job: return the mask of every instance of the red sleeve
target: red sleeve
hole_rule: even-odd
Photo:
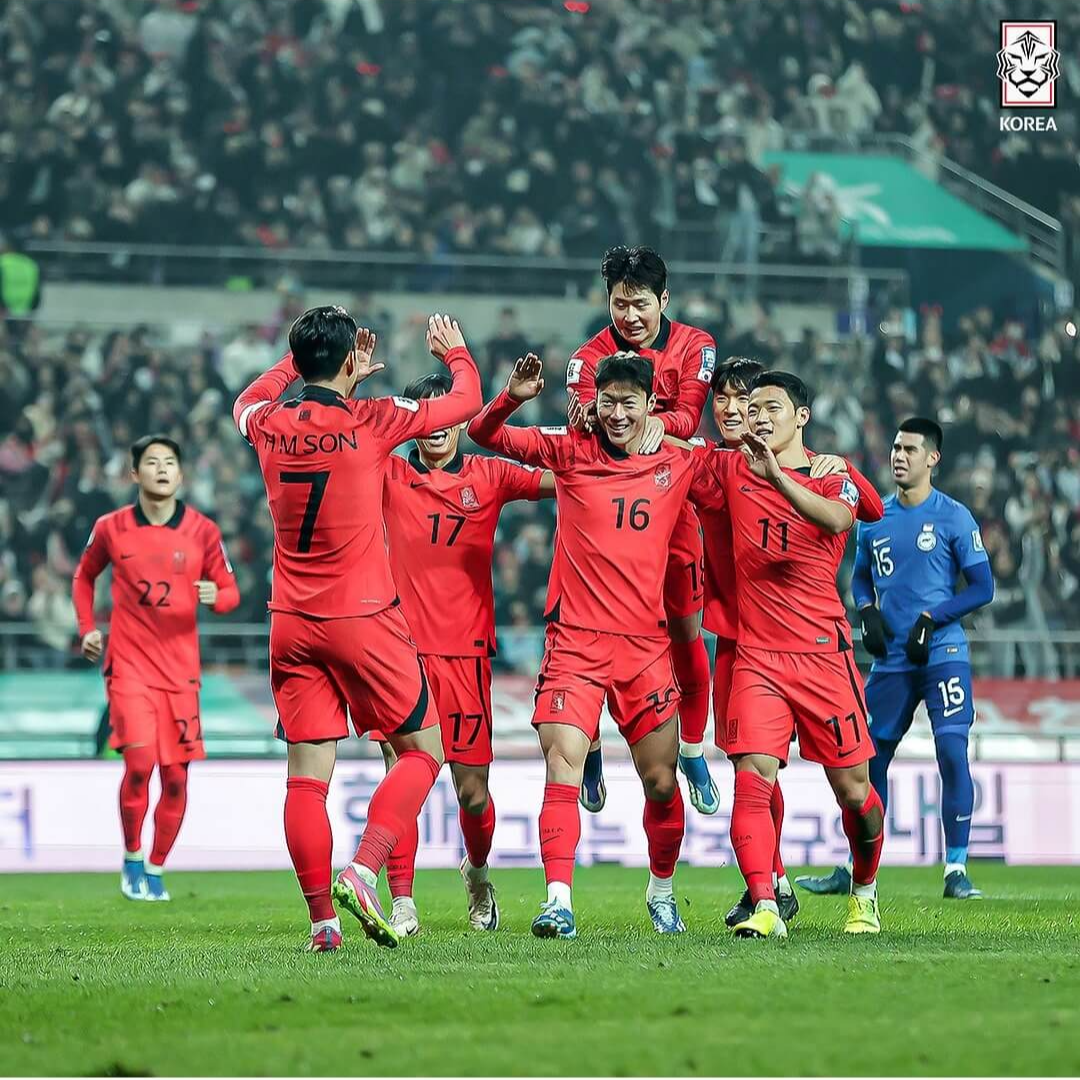
[[[692,437],[697,431],[708,395],[712,373],[715,367],[716,347],[712,338],[703,332],[693,334],[686,348],[680,377],[678,397],[674,408],[659,414],[667,434],[686,440]]]
[[[591,341],[582,345],[573,355],[567,365],[566,380],[567,393],[576,392],[583,403],[591,402],[596,398],[595,375],[597,359]]]
[[[852,517],[851,526],[856,518],[861,500],[859,489],[850,476],[841,473],[831,475],[821,478],[818,493],[824,498],[842,504],[850,510]]]
[[[241,600],[231,564],[218,526],[208,520],[206,532],[206,543],[204,557],[204,574],[218,586],[218,594],[212,610],[218,614],[225,614],[235,609]]]
[[[544,474],[543,470],[505,459],[493,459],[497,469],[496,481],[498,486],[500,503],[504,503],[517,500],[537,501],[541,498],[540,487]]]
[[[848,462],[851,479],[858,491],[859,499],[857,511],[857,518],[862,521],[871,522],[880,520],[884,513],[884,505],[873,484],[857,469]]]
[[[451,391],[444,396],[419,400],[401,397],[380,398],[349,403],[359,410],[369,410],[374,437],[388,446],[392,447],[435,430],[451,427],[469,420],[477,414],[483,404],[479,374],[474,361],[466,347],[455,347],[447,353],[444,362],[449,367],[453,382]]]
[[[96,628],[94,617],[94,587],[96,579],[111,560],[105,518],[99,518],[95,523],[75,571],[72,583],[72,598],[77,618],[78,633],[81,638]]]
[[[260,408],[277,400],[298,376],[290,352],[269,370],[256,378],[239,396],[233,406],[233,418],[241,435],[250,442],[248,423],[251,415]]]
[[[551,468],[565,460],[569,452],[571,436],[566,427],[548,428],[509,426],[506,422],[518,407],[518,403],[514,401],[504,388],[480,413],[468,426],[468,435],[480,446],[530,465]]]
[[[693,477],[688,497],[697,506],[703,509],[722,511],[727,507],[727,501],[723,483],[721,462],[717,460],[719,455],[714,452],[696,449],[692,455]]]

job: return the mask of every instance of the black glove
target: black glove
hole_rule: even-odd
[[[905,648],[906,655],[910,662],[918,666],[925,666],[928,662],[930,650],[930,642],[935,626],[933,619],[926,613],[922,613],[916,621],[909,634]]]
[[[878,608],[874,605],[869,605],[859,610],[863,643],[868,652],[873,656],[880,659],[885,658],[887,651],[887,641],[894,637],[891,630]]]

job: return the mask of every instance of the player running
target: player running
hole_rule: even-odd
[[[376,729],[387,735],[398,759],[371,797],[364,833],[352,862],[335,879],[332,898],[358,918],[366,934],[382,946],[395,947],[399,937],[382,912],[376,890],[378,875],[400,837],[412,828],[443,761],[438,719],[423,667],[401,610],[386,550],[382,500],[387,461],[395,446],[425,433],[458,424],[475,414],[481,403],[479,376],[456,321],[436,313],[428,322],[428,347],[450,370],[453,386],[445,396],[421,401],[400,397],[353,400],[356,385],[385,366],[371,363],[377,336],[356,323],[341,306],[310,308],[289,330],[290,354],[256,380],[237,398],[233,412],[239,431],[256,449],[275,528],[270,640],[271,687],[279,716],[278,736],[288,743],[288,776],[284,815],[286,842],[312,920],[310,951],[331,951],[341,944],[341,928],[331,900],[332,835],[325,805],[339,739],[348,736],[347,707],[357,734]],[[299,396],[280,402],[278,398],[298,374],[306,384]]]
[[[876,754],[870,766],[870,778],[885,807],[888,797],[887,770],[921,700],[927,705],[941,778],[941,814],[946,843],[944,898],[979,899],[983,894],[969,881],[966,865],[974,792],[968,757],[968,735],[975,718],[967,640],[959,620],[992,601],[995,587],[978,526],[968,508],[932,487],[932,475],[941,458],[943,431],[934,420],[913,417],[900,424],[892,449],[891,462],[897,492],[886,500],[884,518],[873,525],[860,525],[852,587],[866,648],[875,658],[865,687]],[[795,879],[802,887],[818,894],[846,891],[851,869],[838,866],[829,877]],[[957,593],[955,586],[961,572],[968,586]]]
[[[554,475],[499,458],[462,453],[459,444],[464,424],[445,427],[418,439],[407,460],[394,454],[389,460],[384,495],[391,567],[400,595],[403,612],[423,662],[441,725],[444,759],[449,762],[459,805],[459,822],[467,851],[460,868],[465,883],[470,925],[477,930],[496,930],[499,924],[499,911],[487,866],[495,825],[495,809],[488,784],[492,756],[491,658],[497,653],[491,571],[496,530],[503,505],[514,500],[536,500],[554,495]],[[393,904],[389,922],[401,936],[417,934],[420,924],[412,893],[418,837],[415,823],[399,840],[386,867]],[[421,401],[450,393],[451,380],[445,372],[434,372],[406,386],[403,396]],[[375,731],[389,769],[396,757],[391,745]]]
[[[738,604],[738,639],[726,716],[725,749],[735,766],[735,794],[731,822],[731,843],[754,904],[753,914],[734,928],[738,937],[786,937],[786,926],[779,913],[772,876],[777,837],[770,808],[777,772],[786,763],[792,731],[797,731],[801,757],[821,763],[842,810],[843,825],[855,856],[846,932],[880,932],[875,876],[882,848],[883,806],[869,782],[867,762],[873,755],[860,679],[852,658],[850,632],[836,586],[836,574],[860,498],[856,484],[840,474],[813,480],[801,432],[810,418],[809,393],[802,381],[787,372],[765,371],[752,381],[742,453],[713,452],[707,460],[727,503],[731,519]]]
[[[636,352],[653,362],[656,410],[646,418],[640,453],[655,453],[665,434],[685,441],[693,437],[700,422],[716,360],[716,342],[705,331],[667,319],[664,313],[668,305],[667,268],[662,258],[652,248],[615,246],[605,253],[600,270],[608,291],[611,324],[575,351],[567,367],[566,384],[574,408],[576,398],[585,409],[585,427],[592,428],[596,417],[596,373],[598,361],[623,349]],[[720,800],[703,752],[709,704],[709,657],[701,632],[703,597],[703,551],[699,522],[692,506],[686,505],[672,536],[664,585],[664,604],[673,666],[681,694],[679,768],[686,777],[691,804],[703,814],[716,814]],[[606,801],[600,743],[597,738],[586,761],[581,792],[582,806],[598,813]]]
[[[671,538],[696,471],[695,456],[688,445],[665,439],[651,457],[639,454],[654,399],[652,362],[633,353],[621,352],[600,361],[596,373],[598,435],[561,428],[510,427],[505,423],[520,404],[538,396],[544,384],[541,362],[532,354],[518,361],[505,388],[468,427],[478,444],[554,472],[559,523],[548,595],[545,651],[537,683],[533,721],[546,762],[546,785],[540,817],[540,844],[548,895],[531,927],[535,936],[569,938],[577,936],[571,890],[576,849],[580,836],[579,788],[590,743],[596,738],[604,700],[628,745],[645,792],[644,828],[648,843],[650,873],[645,902],[654,928],[662,934],[684,931],[673,890],[673,876],[684,832],[684,808],[676,776],[678,691],[672,668],[662,592]]]
[[[717,637],[713,674],[713,715],[720,720],[714,725],[716,746],[725,750],[727,704],[737,641],[738,608],[731,522],[726,506],[718,508],[698,507],[704,544],[705,566],[704,627]],[[726,450],[738,451],[747,426],[750,384],[765,368],[760,362],[744,357],[730,357],[716,369],[712,381],[712,411]],[[770,810],[777,836],[773,868],[773,883],[782,920],[788,925],[798,912],[799,905],[782,860],[781,844],[784,804],[779,777],[772,788]],[[811,454],[810,474],[811,479],[848,471],[860,494],[858,516],[875,521],[882,513],[882,505],[871,483],[839,456]],[[754,904],[747,889],[725,917],[726,926],[733,927],[752,916]],[[711,450],[717,447],[706,440],[697,440]]]
[[[239,593],[217,524],[176,497],[183,478],[179,444],[164,434],[140,437],[131,447],[131,480],[139,486],[135,502],[98,518],[73,576],[72,595],[84,657],[95,664],[102,658],[112,730],[110,745],[121,753],[125,764],[118,797],[125,850],[121,880],[121,893],[131,900],[170,901],[162,872],[186,814],[189,763],[205,757],[198,698],[201,675],[197,622],[200,604],[222,615],[238,607]],[[96,578],[111,564],[112,615],[107,644],[94,622],[94,586]],[[161,789],[154,816],[154,838],[149,861],[143,863],[142,829],[149,806],[149,781],[156,765]]]

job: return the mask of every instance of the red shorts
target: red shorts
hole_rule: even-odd
[[[664,583],[664,603],[666,615],[669,620],[688,616],[702,611],[704,600],[704,555],[699,519],[692,505],[686,502],[681,512],[671,538]]]
[[[801,757],[834,769],[859,765],[874,756],[862,683],[850,650],[838,653],[788,653],[739,646],[736,652],[727,711],[726,752],[731,756],[748,753],[768,754],[786,764],[792,731],[797,731]]]
[[[319,620],[284,612],[271,613],[270,646],[271,688],[279,716],[277,736],[290,743],[340,739],[348,735],[347,711],[358,736],[375,729],[386,733],[409,733],[435,725],[437,716],[419,658],[400,607],[392,607],[370,616]]]
[[[533,724],[560,723],[576,727],[592,740],[597,737],[604,699],[626,742],[631,746],[670,720],[677,712],[679,693],[671,664],[669,639],[619,635],[550,623],[546,631],[545,649],[536,688]]]
[[[147,687],[127,681],[108,679],[106,685],[112,731],[109,742],[113,749],[121,751],[128,747],[151,746],[159,765],[180,764],[205,758],[197,690],[171,691]]]
[[[440,720],[445,761],[470,766],[489,765],[493,759],[492,745],[491,666],[489,657],[447,657],[425,654],[422,659],[433,701]],[[386,742],[386,737],[378,731],[372,731],[370,737],[372,742]]]
[[[736,653],[736,643],[729,639],[717,638],[713,672],[713,696],[714,738],[716,746],[722,750],[726,750],[727,708],[730,695],[732,671]]]

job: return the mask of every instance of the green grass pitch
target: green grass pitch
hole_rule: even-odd
[[[787,943],[733,941],[721,922],[740,885],[735,870],[680,869],[677,886],[689,932],[677,938],[659,938],[649,926],[643,903],[645,871],[611,867],[580,869],[575,894],[580,936],[575,942],[535,941],[527,931],[544,888],[539,870],[497,872],[503,927],[489,936],[465,928],[463,889],[455,872],[419,872],[416,889],[425,930],[394,951],[377,949],[346,920],[346,947],[334,955],[303,955],[306,915],[294,881],[287,873],[170,874],[171,905],[135,904],[119,897],[118,874],[0,877],[0,1071],[6,1074],[129,1075],[222,1074],[438,1075],[843,1074],[1076,1074],[1080,1063],[1080,868],[974,867],[972,874],[989,899],[967,905],[942,901],[940,869],[884,870],[880,879],[884,933],[878,938],[844,938],[842,898],[808,897]]]

